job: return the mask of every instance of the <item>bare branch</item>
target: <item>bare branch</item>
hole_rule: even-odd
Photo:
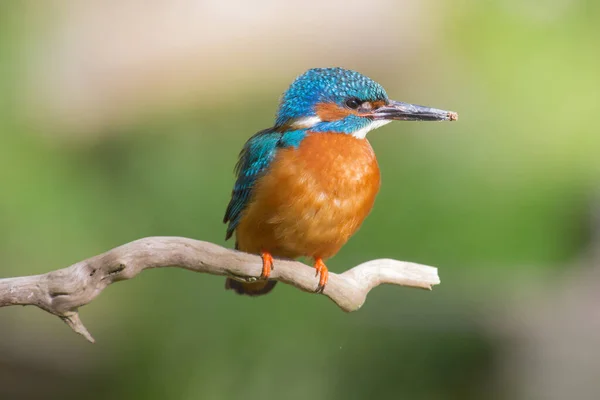
[[[82,335],[90,342],[95,341],[79,319],[78,308],[90,302],[112,283],[133,278],[145,269],[165,267],[178,267],[193,271],[226,276],[245,282],[256,281],[262,270],[262,262],[259,256],[228,249],[211,243],[180,237],[148,237],[131,242],[65,268],[40,275],[0,279],[0,307],[15,305],[34,305],[61,318],[76,332]],[[369,291],[380,284],[392,284],[427,289],[440,283],[436,268],[388,259],[378,259],[361,264],[341,274],[330,273],[328,283],[322,293],[347,312],[359,309],[364,302]],[[307,292],[315,292],[318,284],[314,269],[300,262],[277,259],[270,278],[289,284]]]

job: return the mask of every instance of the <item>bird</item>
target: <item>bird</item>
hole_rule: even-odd
[[[241,295],[260,296],[271,292],[278,281],[269,279],[275,258],[293,259],[307,257],[314,260],[315,280],[319,277],[316,292],[322,292],[327,284],[329,273],[325,261],[336,254],[359,228],[373,207],[381,183],[379,166],[373,150],[366,137],[367,133],[396,120],[413,121],[457,121],[458,113],[391,100],[382,86],[359,72],[339,67],[312,68],[297,77],[281,97],[273,126],[256,133],[247,140],[239,154],[235,170],[236,179],[223,220],[226,225],[226,240],[235,235],[235,248],[240,251],[260,255],[262,259],[261,278],[253,282],[240,282],[228,276],[224,287]]]

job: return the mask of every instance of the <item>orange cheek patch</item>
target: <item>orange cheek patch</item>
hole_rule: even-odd
[[[387,104],[386,103],[386,102],[382,100],[379,100],[371,102],[372,108],[375,109],[379,108]]]
[[[327,122],[336,121],[340,120],[350,115],[358,115],[358,112],[340,106],[334,103],[318,103],[315,108],[315,112],[320,119]]]

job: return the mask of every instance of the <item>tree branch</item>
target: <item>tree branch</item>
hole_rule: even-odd
[[[40,275],[0,279],[0,307],[15,305],[34,305],[61,318],[76,332],[82,335],[91,342],[95,341],[79,319],[78,308],[90,302],[112,283],[133,278],[143,270],[164,267],[178,267],[193,271],[226,276],[245,282],[256,281],[262,270],[262,262],[259,256],[228,249],[211,243],[180,237],[148,237],[131,242],[65,268]],[[369,291],[380,284],[392,284],[427,289],[440,283],[436,268],[388,259],[380,259],[363,263],[341,274],[330,273],[328,281],[323,293],[346,312],[358,310],[364,302]],[[276,259],[270,278],[289,284],[307,292],[315,292],[319,283],[314,269],[300,262]]]

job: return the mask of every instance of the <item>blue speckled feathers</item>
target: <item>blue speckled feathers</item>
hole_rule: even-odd
[[[341,104],[349,97],[356,97],[363,101],[388,100],[387,94],[381,85],[360,73],[354,71],[336,67],[337,68],[314,68],[297,77],[282,97],[276,119],[276,127],[282,126],[289,120],[315,115],[314,104],[321,102],[331,102]]]

